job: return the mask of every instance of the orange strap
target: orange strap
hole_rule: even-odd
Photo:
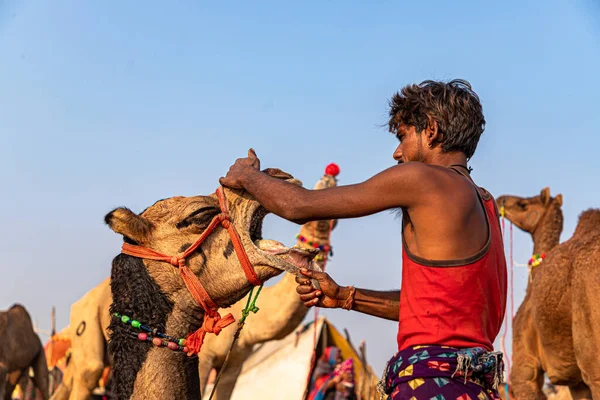
[[[139,258],[168,262],[179,269],[180,274],[188,290],[194,299],[205,311],[203,326],[186,337],[186,346],[189,350],[188,355],[197,354],[200,350],[206,333],[219,334],[223,328],[236,321],[231,314],[227,314],[223,319],[218,312],[218,307],[209,295],[195,275],[186,264],[186,259],[200,246],[219,224],[226,228],[230,236],[235,252],[249,282],[258,287],[261,283],[252,266],[235,227],[231,222],[228,208],[222,187],[219,187],[216,192],[222,212],[214,218],[196,241],[180,256],[170,256],[142,246],[124,243],[122,247],[122,253]]]
[[[255,286],[260,286],[262,283],[258,277],[252,265],[244,248],[240,237],[229,217],[229,212],[226,200],[223,192],[223,188],[219,187],[216,191],[216,194],[219,200],[220,206],[222,213],[226,215],[227,219],[222,221],[222,225],[227,229],[236,254],[244,272],[249,282]]]

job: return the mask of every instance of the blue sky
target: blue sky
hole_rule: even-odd
[[[472,162],[474,179],[497,196],[503,194],[536,195],[545,185],[564,196],[565,227],[562,239],[570,238],[581,210],[600,205],[600,187],[592,183],[600,173],[598,158],[600,116],[597,95],[600,91],[600,7],[592,1],[508,1],[484,7],[477,1],[380,2],[334,1],[284,5],[280,2],[228,2],[227,6],[206,2],[114,2],[72,1],[32,2],[0,0],[0,178],[3,188],[0,204],[0,248],[3,260],[0,287],[0,309],[21,301],[44,329],[49,327],[51,306],[56,304],[58,327],[67,325],[69,306],[110,273],[110,264],[122,240],[103,225],[103,216],[114,207],[124,205],[139,212],[159,198],[210,193],[235,159],[254,146],[264,166],[280,167],[312,186],[330,161],[341,165],[340,184],[358,183],[390,165],[396,140],[380,126],[385,123],[388,98],[404,85],[426,79],[467,78],[481,97],[488,125]],[[376,289],[399,288],[401,272],[400,221],[389,212],[365,218],[340,222],[331,239],[336,252],[328,270],[341,283]],[[378,373],[395,349],[396,324],[350,312],[323,311],[339,327],[349,327],[355,343],[366,338],[370,361]],[[298,227],[271,215],[265,222],[264,235],[292,244]],[[515,232],[515,261],[525,263],[533,249],[529,236]],[[515,302],[522,300],[527,279],[526,268],[515,269]]]

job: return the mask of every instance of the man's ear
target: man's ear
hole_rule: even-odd
[[[126,207],[120,207],[112,211],[105,216],[105,222],[113,231],[141,244],[148,240],[153,228],[152,224],[144,218],[134,213]]]
[[[425,139],[428,147],[432,147],[436,142],[441,142],[443,138],[443,134],[439,130],[438,122],[434,118],[429,118],[428,123],[424,131],[425,135]]]

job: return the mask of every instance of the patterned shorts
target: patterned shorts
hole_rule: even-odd
[[[480,348],[460,349],[443,346],[413,346],[398,352],[388,363],[384,372],[384,377],[380,383],[379,388],[383,398],[390,400],[500,400],[497,390],[498,385],[502,380],[503,366],[501,353],[490,353]]]

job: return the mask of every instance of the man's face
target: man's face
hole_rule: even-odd
[[[412,161],[423,161],[423,146],[421,134],[417,132],[415,127],[403,124],[400,124],[398,130],[397,137],[400,142],[393,154],[393,158],[400,164],[401,163]]]

